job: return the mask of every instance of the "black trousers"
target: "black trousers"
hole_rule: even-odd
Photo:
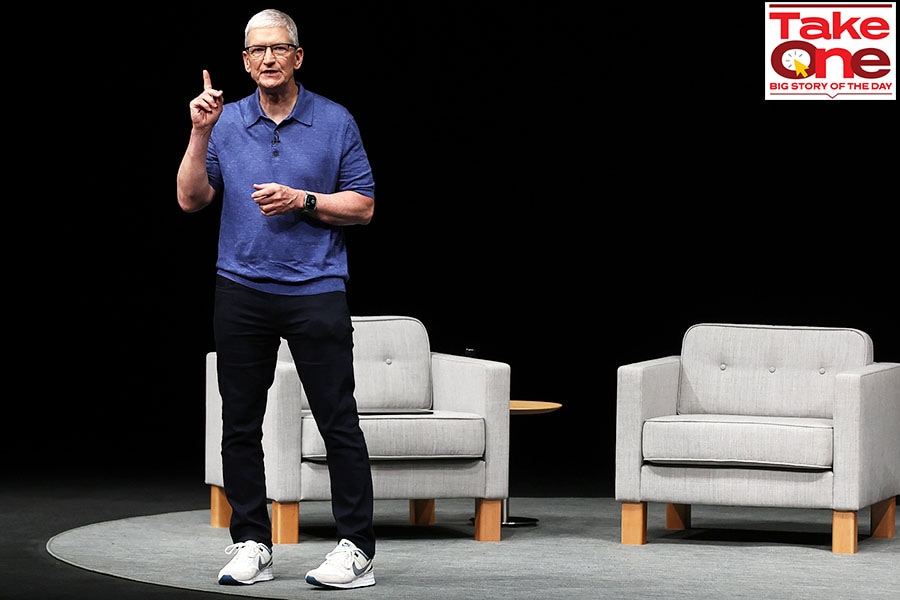
[[[339,538],[349,539],[371,558],[375,553],[375,537],[373,523],[374,498],[368,450],[360,425],[354,391],[352,324],[345,292],[332,292],[309,296],[284,296],[260,292],[219,276],[216,281],[214,331],[219,391],[222,398],[223,437],[221,446],[225,494],[233,510],[229,529],[233,543],[252,540],[272,546],[271,520],[268,513],[262,443],[262,426],[268,391],[273,382],[278,350],[282,336],[287,340],[313,415],[325,443],[331,486],[332,508]]]

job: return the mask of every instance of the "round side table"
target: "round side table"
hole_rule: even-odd
[[[534,415],[554,412],[562,407],[561,403],[542,401],[516,400],[510,400],[510,411],[511,415]],[[529,517],[509,516],[509,498],[505,498],[502,503],[501,508],[501,525],[508,527],[527,526],[536,525],[540,519]]]

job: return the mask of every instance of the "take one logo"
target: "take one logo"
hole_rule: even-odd
[[[792,3],[766,2],[765,7],[765,100],[896,100],[896,2],[852,3]]]

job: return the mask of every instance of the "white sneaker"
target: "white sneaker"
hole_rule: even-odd
[[[313,585],[334,588],[354,588],[370,586],[375,584],[373,569],[373,559],[369,559],[363,552],[347,539],[342,539],[334,549],[326,555],[325,561],[317,568],[309,571],[306,575],[306,582]]]
[[[247,541],[233,544],[226,547],[225,551],[228,555],[237,552],[227,565],[221,569],[218,575],[218,584],[227,585],[252,584],[261,581],[273,580],[273,562],[272,553],[264,544],[253,541]]]

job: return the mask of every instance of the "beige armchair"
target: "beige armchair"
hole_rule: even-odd
[[[410,524],[434,524],[436,512],[435,499],[470,498],[474,500],[474,539],[480,541],[501,540],[501,504],[508,494],[510,367],[503,362],[432,352],[426,328],[418,319],[402,316],[357,316],[353,318],[354,360],[357,404],[371,459],[375,499],[410,499]],[[297,543],[299,536],[299,509],[301,502],[330,500],[330,487],[324,445],[315,423],[286,343],[282,341],[275,379],[269,393],[263,435],[268,496],[270,500],[274,543]],[[211,526],[228,527],[232,510],[224,496],[221,457],[221,405],[216,376],[216,352],[207,355],[206,376],[206,437],[205,482],[211,486]]]
[[[896,497],[900,492],[900,363],[874,363],[872,339],[863,330],[844,328],[718,324],[696,324],[683,335],[681,354],[620,366],[617,373],[617,402],[615,499],[621,502],[621,540],[624,545],[647,543],[647,502],[666,503],[666,526],[671,529],[691,528],[691,504],[824,509],[832,511],[832,552],[850,555],[858,551],[858,511],[870,506],[870,536],[878,538],[895,537]]]

